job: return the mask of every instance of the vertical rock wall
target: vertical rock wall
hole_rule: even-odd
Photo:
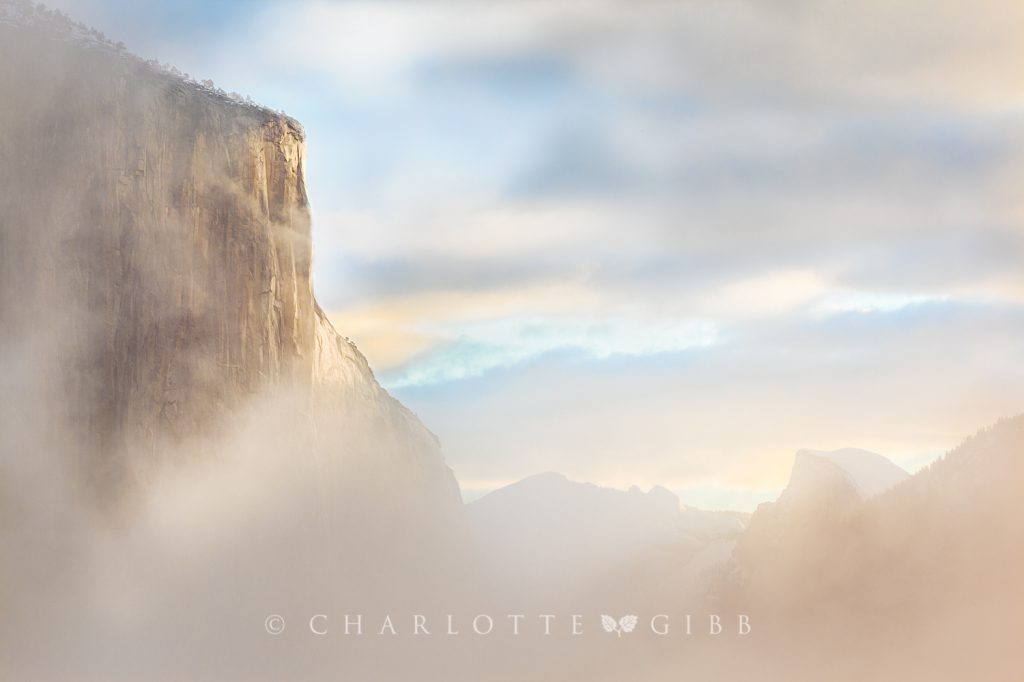
[[[62,407],[75,449],[91,479],[117,482],[136,463],[163,444],[215,432],[225,415],[270,386],[306,392],[321,411],[362,415],[400,443],[405,467],[441,480],[445,497],[458,498],[433,435],[376,384],[366,361],[350,343],[336,334],[312,295],[310,220],[304,181],[304,132],[294,120],[173,76],[111,47],[83,42],[46,27],[0,26],[0,299],[3,341],[29,338],[37,347],[40,374],[52,379],[52,401]]]

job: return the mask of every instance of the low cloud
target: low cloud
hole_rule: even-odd
[[[479,377],[495,369],[508,369],[550,353],[562,353],[585,360],[605,360],[613,357],[650,356],[712,346],[721,341],[715,325],[705,321],[693,320],[586,318],[561,317],[553,319],[527,319],[507,318],[433,330],[435,335],[445,340],[424,358],[411,361],[406,368],[381,378],[388,388],[429,385]]]

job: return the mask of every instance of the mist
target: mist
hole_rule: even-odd
[[[335,329],[313,295],[312,213],[306,193],[306,135],[299,121],[137,57],[67,17],[15,0],[0,3],[0,339],[0,677],[21,682],[132,682],[372,679],[584,680],[639,679],[883,680],[1014,679],[1024,662],[1016,640],[1024,625],[1016,605],[1024,596],[1024,517],[1019,510],[1024,417],[1001,420],[913,477],[874,453],[797,456],[786,491],[751,514],[697,510],[665,488],[614,490],[547,472],[465,503],[437,438],[417,416],[382,389],[362,352]],[[596,435],[577,428],[580,452]]]

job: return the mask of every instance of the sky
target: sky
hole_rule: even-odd
[[[860,447],[882,453],[913,472],[985,425],[1024,410],[1024,82],[1024,4],[997,0],[816,0],[591,0],[256,0],[247,2],[59,0],[51,2],[132,49],[298,118],[308,133],[307,180],[313,210],[316,295],[338,329],[364,351],[381,382],[438,434],[467,499],[535,473],[551,471],[611,487],[663,485],[694,506],[750,510],[784,486],[796,450]]]

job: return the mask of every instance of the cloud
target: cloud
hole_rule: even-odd
[[[492,0],[488,2],[383,0],[339,2],[317,1],[278,4],[258,14],[251,31],[277,64],[290,69],[316,68],[344,87],[393,94],[411,85],[423,63],[520,60],[526,55],[542,55],[565,62],[602,86],[630,92],[701,91],[720,104],[738,100],[800,99],[845,106],[861,100],[987,106],[1013,92],[1024,56],[1013,28],[1024,18],[1024,9],[995,0],[983,0],[964,13],[960,3],[911,0],[894,4],[879,0],[854,4],[827,4],[793,0],[766,5],[752,0],[683,3],[599,1],[582,6],[569,0]]]
[[[869,313],[878,311],[887,312],[896,311],[911,306],[933,303],[939,303],[948,301],[948,297],[916,294],[853,292],[832,296],[821,302],[817,309],[827,314],[850,312]]]
[[[853,446],[872,449],[912,468],[949,448],[993,418],[1018,412],[1024,396],[1017,378],[1024,359],[1017,339],[1024,330],[1024,308],[930,303],[886,311],[844,313],[811,320],[773,319],[724,330],[730,342],[679,354],[623,357],[587,362],[563,354],[538,357],[514,371],[493,373],[489,380],[402,388],[397,394],[433,426],[460,480],[515,479],[557,464],[559,471],[606,485],[664,485],[676,490],[719,488],[771,489],[784,485],[795,450],[804,447],[824,449]]]
[[[381,378],[386,387],[395,389],[413,386],[424,386],[479,377],[496,369],[507,369],[551,353],[561,353],[586,360],[602,360],[617,356],[647,356],[713,346],[721,341],[718,331],[712,323],[696,320],[577,318],[563,316],[555,319],[534,319],[508,318],[460,325],[447,329],[434,329],[434,335],[445,340],[434,350],[415,360],[408,367]]]

